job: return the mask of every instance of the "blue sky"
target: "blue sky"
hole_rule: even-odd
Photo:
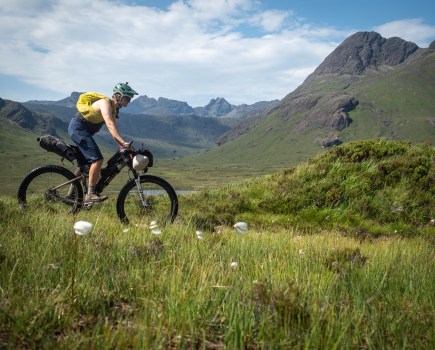
[[[435,1],[423,0],[408,1],[386,0],[353,2],[341,0],[302,0],[286,1],[264,0],[135,0],[0,0],[0,97],[17,101],[37,100],[58,100],[68,96],[73,91],[96,91],[109,95],[116,82],[127,81],[141,94],[156,98],[161,97],[185,101],[194,107],[206,105],[211,98],[224,97],[232,104],[251,103],[264,100],[280,99],[292,91],[347,37],[359,31],[376,31],[386,38],[397,36],[426,48],[435,38]]]

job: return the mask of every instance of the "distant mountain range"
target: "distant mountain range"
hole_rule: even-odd
[[[213,147],[218,141],[220,136],[230,130],[243,119],[265,115],[279,104],[279,100],[269,101],[263,101],[250,105],[245,104],[237,106],[231,104],[221,97],[211,100],[206,106],[193,108],[184,102],[161,97],[156,100],[147,96],[138,96],[128,106],[120,111],[119,128],[125,136],[139,143],[152,144],[157,155],[165,157],[177,155],[181,156],[206,150]],[[67,124],[76,112],[76,103],[81,92],[72,92],[69,97],[56,101],[44,101],[32,100],[21,104],[13,103],[19,105],[24,114],[33,113],[47,115],[51,115],[54,120],[61,119],[63,132],[67,131]],[[104,131],[97,136],[102,144],[108,147],[112,141],[110,135]],[[56,129],[40,128],[30,128],[39,133],[49,132],[56,135]],[[15,118],[8,113],[8,119]]]
[[[279,100],[269,101],[261,101],[251,105],[244,104],[237,106],[231,104],[221,97],[215,99],[211,99],[209,103],[203,107],[192,107],[185,102],[170,99],[162,97],[155,99],[144,95],[136,98],[125,108],[121,111],[130,114],[142,114],[152,116],[184,116],[219,117],[238,118],[243,119],[255,115],[255,116],[267,114],[268,112],[279,104]],[[70,96],[58,101],[40,101],[34,100],[26,102],[29,105],[46,105],[67,107],[71,108],[75,108],[80,92],[72,92]]]
[[[229,163],[268,167],[285,167],[303,160],[325,148],[354,140],[384,137],[392,139],[402,139],[414,142],[435,142],[435,41],[427,48],[420,48],[415,44],[399,38],[384,38],[376,32],[358,32],[348,38],[334,50],[300,86],[281,100],[259,102],[251,105],[232,105],[222,97],[211,100],[205,107],[191,107],[187,103],[161,97],[157,99],[139,95],[127,108],[122,110],[119,125],[122,133],[136,142],[148,144],[158,155],[170,157],[201,153],[191,160],[221,166]],[[33,133],[51,132],[65,135],[67,123],[75,113],[75,106],[79,93],[74,91],[70,96],[59,101],[29,101],[23,104],[0,99],[0,116]],[[104,145],[112,144],[111,136],[103,132],[100,137]]]

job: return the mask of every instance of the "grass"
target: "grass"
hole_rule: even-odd
[[[295,167],[264,177],[252,178],[240,183],[226,186],[224,192],[220,189],[204,191],[191,199],[190,205],[195,208],[194,221],[205,229],[212,230],[214,226],[242,220],[248,221],[260,227],[266,223],[289,227],[297,225],[299,229],[311,232],[320,229],[334,229],[359,236],[372,235],[382,235],[399,231],[403,234],[413,235],[427,232],[429,221],[435,217],[435,149],[430,145],[379,140],[355,142],[334,148]]]
[[[435,317],[434,270],[435,266],[434,239],[433,182],[429,183],[427,198],[422,191],[433,174],[433,154],[433,147],[380,140],[360,143],[334,149],[299,166],[276,174],[231,183],[221,188],[180,197],[180,213],[174,224],[162,227],[160,236],[152,234],[151,230],[121,225],[116,217],[114,196],[99,206],[67,216],[63,207],[53,207],[49,213],[44,205],[31,212],[18,210],[15,198],[0,196],[0,348],[58,348],[63,349],[104,348],[203,348],[241,349],[334,348],[432,349],[435,345],[433,326]],[[94,226],[90,235],[82,237],[74,234],[72,225],[79,220],[90,221]],[[231,225],[240,220],[249,223],[249,232],[238,235]],[[364,202],[371,209],[366,212],[352,208],[354,202],[368,196],[373,199]],[[204,241],[197,238],[196,230],[203,230]],[[411,184],[414,191],[411,199],[406,191]],[[398,202],[391,208],[390,195]]]
[[[295,229],[272,228],[252,229],[241,237],[229,227],[224,227],[220,234],[204,233],[205,241],[196,240],[195,227],[188,223],[185,211],[178,222],[163,229],[160,236],[131,228],[128,232],[115,220],[113,201],[96,210],[67,218],[41,210],[31,214],[17,212],[11,199],[3,197],[0,257],[0,343],[2,348],[207,348],[424,348],[431,349],[435,341],[431,327],[434,317],[433,272],[434,264],[433,247],[427,239],[394,237],[359,241],[330,230],[311,235],[303,235]],[[92,234],[85,237],[74,236],[72,225],[80,218],[95,224]],[[236,268],[231,267],[231,262],[239,262]]]

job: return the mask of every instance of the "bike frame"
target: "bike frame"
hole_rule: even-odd
[[[148,206],[143,190],[140,179],[140,174],[132,168],[131,163],[133,153],[130,151],[124,156],[118,151],[108,160],[106,166],[101,169],[101,177],[96,186],[97,192],[102,193],[103,191],[123,169],[127,166],[132,173],[139,195],[141,202],[144,207]],[[85,193],[87,190],[88,176],[89,174],[88,169],[88,165],[77,160],[78,166],[82,174],[75,179],[67,182],[58,186],[54,189],[60,188],[75,181],[82,180],[81,182]]]

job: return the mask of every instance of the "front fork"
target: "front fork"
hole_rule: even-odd
[[[140,175],[137,175],[137,176],[134,181],[135,181],[138,192],[140,198],[140,202],[142,206],[142,208],[148,208],[150,207],[150,203],[145,199],[144,191],[142,187],[140,179]]]
[[[135,180],[136,185],[139,195],[142,204],[145,208],[146,203],[145,198],[143,193],[143,189],[141,185],[140,178],[139,174],[135,179],[134,182]]]

